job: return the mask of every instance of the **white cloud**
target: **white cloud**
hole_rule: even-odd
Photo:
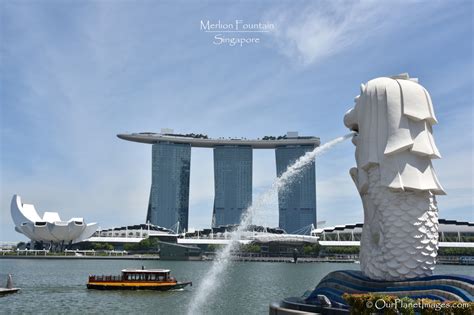
[[[276,31],[271,33],[274,37],[282,52],[290,57],[296,58],[307,65],[331,56],[376,34],[384,27],[387,22],[385,14],[387,10],[387,3],[382,4],[366,1],[354,2],[333,1],[335,2],[324,2],[312,3],[304,9],[282,10],[273,10],[267,14],[265,18],[270,21],[275,21]]]
[[[307,5],[288,7],[277,7],[269,11],[264,15],[264,19],[276,24],[276,29],[270,33],[274,38],[275,43],[283,54],[306,65],[319,62],[339,53],[355,48],[362,44],[365,49],[370,49],[371,39],[376,46],[377,37],[383,39],[395,32],[409,32],[414,23],[418,23],[421,16],[426,17],[425,23],[431,23],[441,19],[439,10],[434,14],[430,14],[445,4],[434,2],[427,6],[425,2],[419,3],[415,1],[383,1],[385,2],[367,0],[355,1],[322,1],[309,1]]]

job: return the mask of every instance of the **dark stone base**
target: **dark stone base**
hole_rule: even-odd
[[[278,304],[272,304],[270,307],[270,314],[299,314],[307,312],[311,313],[330,314],[349,314],[349,307],[346,301],[342,297],[344,293],[370,293],[388,295],[403,297],[409,297],[413,299],[426,298],[442,302],[447,301],[474,302],[474,277],[459,275],[437,275],[400,281],[382,281],[369,279],[359,271],[347,270],[332,272],[322,279],[316,288],[312,291],[308,291],[301,297],[286,298]],[[288,313],[276,312],[279,307],[282,310],[288,311]]]

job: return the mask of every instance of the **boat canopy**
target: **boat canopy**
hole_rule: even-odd
[[[123,268],[122,273],[138,273],[142,274],[147,273],[151,274],[158,273],[168,273],[171,271],[168,269],[124,269]]]

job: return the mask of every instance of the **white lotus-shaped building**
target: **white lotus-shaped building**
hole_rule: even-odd
[[[15,226],[16,231],[25,235],[33,241],[40,241],[57,243],[66,242],[78,243],[90,237],[97,229],[97,223],[92,223],[86,224],[82,218],[72,218],[67,221],[62,221],[57,212],[45,212],[41,218],[33,204],[22,204],[20,196],[14,194],[11,204],[11,213]]]

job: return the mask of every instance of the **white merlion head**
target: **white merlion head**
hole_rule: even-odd
[[[381,185],[396,191],[429,191],[434,194],[444,194],[444,190],[440,184],[431,163],[431,159],[440,158],[440,154],[435,144],[432,132],[432,126],[437,123],[430,96],[424,87],[417,83],[417,79],[410,79],[407,73],[398,76],[377,78],[361,85],[361,94],[355,98],[355,106],[345,114],[344,123],[351,130],[357,132],[352,142],[356,145],[356,154],[357,170],[350,170],[360,194],[366,193],[368,186],[367,171],[369,167],[375,164],[379,166]]]

